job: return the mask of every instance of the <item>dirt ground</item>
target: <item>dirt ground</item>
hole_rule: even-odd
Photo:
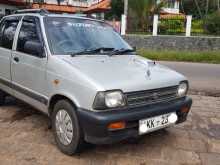
[[[114,145],[92,146],[88,147],[84,152],[79,155],[70,157],[63,154],[56,148],[55,142],[51,131],[48,127],[48,118],[27,105],[20,102],[11,100],[4,106],[0,107],[0,165],[134,165],[163,164],[170,165],[174,164],[189,165],[201,164],[208,165],[220,165],[220,98],[201,96],[192,96],[194,101],[193,107],[187,122],[183,124],[164,130],[152,133],[144,136],[137,142],[125,141]]]

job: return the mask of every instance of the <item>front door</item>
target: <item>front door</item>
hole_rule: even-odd
[[[35,54],[26,50],[27,45],[26,44],[28,41],[42,43],[43,44],[42,34],[40,26],[40,21],[38,17],[30,16],[25,16],[22,21],[22,23],[15,48],[12,53],[12,81],[15,87],[15,94],[19,97],[26,101],[32,101],[32,103],[40,109],[42,108],[38,106],[42,104],[46,105],[47,103],[46,73],[47,58]]]

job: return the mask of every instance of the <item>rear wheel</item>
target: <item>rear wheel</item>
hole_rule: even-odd
[[[0,105],[3,105],[5,102],[6,93],[0,90]]]
[[[76,110],[74,106],[67,100],[61,100],[56,103],[52,114],[52,127],[56,142],[59,149],[64,153],[68,155],[72,155],[80,152],[82,148],[84,142],[83,135],[76,113]]]

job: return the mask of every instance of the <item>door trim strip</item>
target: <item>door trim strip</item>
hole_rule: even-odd
[[[44,104],[45,105],[49,104],[48,103],[48,99],[45,97],[30,91],[11,82],[7,80],[0,78],[0,83],[4,85],[9,87],[10,88],[15,90],[33,99]]]

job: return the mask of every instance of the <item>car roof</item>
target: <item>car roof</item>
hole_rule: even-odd
[[[20,13],[22,14],[17,13],[19,14],[14,14],[8,15],[2,18],[6,18],[16,16],[34,16],[43,18],[46,17],[57,17],[70,18],[81,19],[94,21],[103,22],[104,24],[104,20],[100,20],[96,19],[83,16],[79,14],[59,14],[49,13],[45,14],[37,13]]]

